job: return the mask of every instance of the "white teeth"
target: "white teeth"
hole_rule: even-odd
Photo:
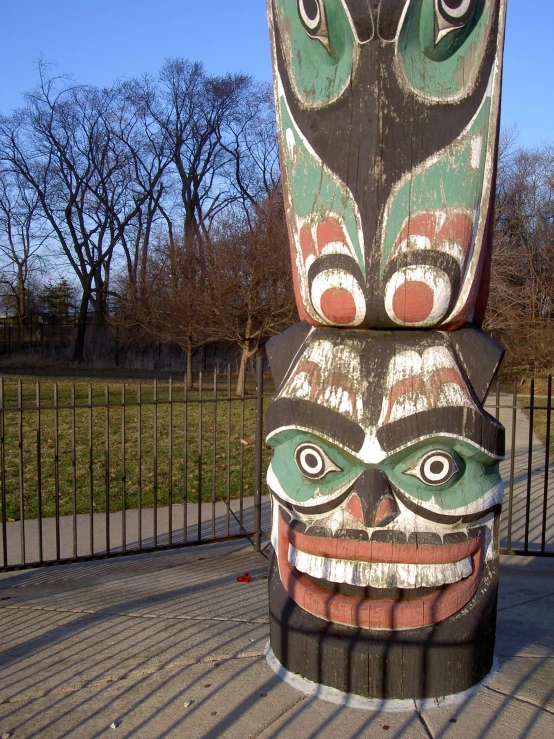
[[[333,559],[305,553],[289,545],[289,562],[296,569],[318,579],[324,579],[331,582],[355,585],[364,587],[369,586],[377,588],[400,588],[405,589],[423,587],[434,587],[457,582],[471,575],[474,569],[470,555],[459,562],[443,564],[407,564],[367,562]]]

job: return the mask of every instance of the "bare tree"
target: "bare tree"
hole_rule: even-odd
[[[248,360],[255,355],[264,341],[283,330],[294,322],[296,316],[288,239],[281,191],[277,188],[261,203],[256,205],[248,221],[227,221],[220,224],[217,237],[213,239],[207,283],[209,287],[204,308],[204,325],[217,340],[236,342],[242,350],[237,385],[237,395],[244,395],[245,375]]]
[[[245,101],[251,99],[254,84],[249,77],[242,75],[228,75],[217,77],[207,75],[202,64],[182,59],[169,59],[163,66],[157,80],[147,76],[133,84],[133,98],[137,106],[142,106],[162,131],[172,165],[172,174],[176,181],[177,201],[174,208],[165,209],[174,217],[174,230],[183,232],[185,238],[208,240],[212,223],[238,196],[236,188],[229,184],[229,165],[232,155],[226,144],[231,144],[235,134],[232,123],[240,128],[239,120],[246,110]]]
[[[550,363],[554,330],[554,147],[546,145],[533,149],[518,147],[512,138],[503,138],[500,156],[496,205],[495,231],[489,307],[485,328],[497,335],[507,345],[512,362],[518,364]]]
[[[116,246],[121,243],[124,231],[137,216],[162,174],[161,169],[149,180],[147,190],[137,176],[137,162],[129,145],[130,138],[122,133],[121,126],[127,119],[119,104],[121,99],[118,88],[102,89],[74,84],[66,77],[51,77],[43,63],[39,68],[40,80],[38,87],[26,96],[26,105],[12,116],[0,118],[0,157],[5,168],[26,182],[36,195],[42,218],[48,223],[56,242],[80,281],[82,290],[74,355],[75,360],[82,359],[89,305],[93,308],[99,323],[106,319],[111,264]]]
[[[32,278],[40,272],[42,264],[41,249],[48,236],[37,216],[39,202],[36,193],[28,187],[24,179],[9,172],[0,172],[0,254],[1,282],[10,304],[14,308],[20,337],[29,311],[29,291]]]
[[[203,318],[206,297],[204,261],[198,241],[190,238],[176,237],[170,230],[170,238],[157,244],[148,255],[143,265],[141,279],[137,284],[125,280],[121,286],[121,314],[118,324],[128,326],[139,325],[159,341],[176,343],[186,354],[186,367],[187,385],[189,389],[193,387],[192,358],[195,348],[214,339],[205,329]]]

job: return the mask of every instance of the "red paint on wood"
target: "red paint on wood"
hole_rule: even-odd
[[[435,236],[437,227],[437,219],[435,213],[431,212],[427,212],[417,214],[408,219],[404,225],[396,241],[393,256],[402,242],[412,236],[416,236],[420,235],[428,237],[432,243]]]
[[[318,250],[319,252],[328,244],[335,242],[341,243],[348,248],[348,241],[344,233],[343,227],[337,219],[331,217],[318,224],[316,233],[317,235]]]
[[[353,297],[350,292],[342,288],[333,287],[326,290],[321,297],[321,310],[324,316],[331,322],[341,325],[349,324],[356,318],[356,305]]]
[[[471,576],[432,594],[408,601],[388,599],[369,599],[332,592],[312,582],[289,563],[287,557],[289,541],[295,537],[326,541],[318,537],[306,537],[291,530],[279,516],[279,536],[278,557],[281,580],[288,595],[301,607],[315,616],[330,622],[356,627],[392,630],[424,627],[451,617],[469,602],[477,590],[481,575],[484,558],[484,532],[470,541],[476,549],[472,552],[473,572]],[[442,547],[395,545],[394,549],[407,550],[443,549]],[[371,548],[371,543],[340,541],[346,548],[353,543],[357,550],[362,543]],[[447,545],[443,548],[451,551],[460,549],[469,542],[464,542],[460,545]]]
[[[313,239],[310,227],[307,225],[303,225],[300,231],[299,237],[302,255],[305,262],[309,256],[317,257],[316,247]]]
[[[447,218],[440,230],[437,238],[439,242],[446,241],[453,242],[460,246],[466,257],[473,240],[474,225],[473,220],[467,213],[455,213]]]
[[[379,503],[374,518],[374,526],[382,526],[394,519],[398,514],[399,510],[394,499],[389,496],[385,496]]]
[[[406,544],[387,542],[377,542],[329,537],[321,537],[300,533],[290,528],[285,523],[279,523],[286,528],[287,543],[284,550],[288,552],[288,542],[304,553],[325,557],[370,562],[428,564],[446,564],[458,562],[475,553],[484,544],[484,537],[482,533],[469,539],[453,544],[434,545],[426,544]]]
[[[364,518],[361,503],[357,495],[358,494],[353,493],[350,497],[346,506],[346,510],[355,518],[363,524],[364,522]]]
[[[434,302],[434,297],[433,290],[423,282],[417,281],[409,281],[402,284],[395,292],[392,303],[393,309],[396,316],[399,320],[408,323],[418,323],[427,319],[433,310]]]

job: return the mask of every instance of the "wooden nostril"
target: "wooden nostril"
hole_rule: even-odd
[[[356,493],[353,493],[350,497],[346,506],[346,510],[355,518],[363,524],[365,525],[364,519],[364,515],[360,499]]]
[[[381,527],[385,526],[393,520],[398,515],[399,511],[396,502],[392,496],[387,495],[380,499],[374,518],[374,525]]]

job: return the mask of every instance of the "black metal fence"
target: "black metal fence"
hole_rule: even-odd
[[[263,416],[271,395],[264,392],[263,362],[258,358],[255,381],[249,380],[245,397],[233,397],[230,371],[224,376],[201,376],[191,391],[184,381],[111,383],[37,382],[8,377],[0,378],[0,570],[107,557],[191,545],[234,538],[249,538],[257,549],[270,527],[270,506],[265,485],[265,472],[271,453],[264,443]],[[501,527],[502,553],[554,556],[554,509],[551,503],[552,379],[539,386],[532,379],[526,394],[515,382],[511,388],[497,384],[485,407],[506,426],[507,454],[501,466],[506,492]]]
[[[506,554],[541,556],[554,556],[554,509],[551,492],[553,473],[552,449],[554,445],[552,430],[552,376],[542,379],[524,382],[513,380],[510,386],[498,382],[489,397],[485,408],[506,427],[506,456],[500,467],[505,486],[504,506],[501,522],[501,553]]]
[[[99,558],[246,537],[258,548],[264,531],[269,531],[269,505],[264,495],[263,469],[268,453],[263,442],[263,414],[270,397],[264,394],[263,361],[257,360],[255,384],[249,379],[244,397],[232,396],[230,369],[224,376],[199,376],[195,389],[187,389],[185,377],[182,382],[120,383],[24,382],[20,379],[0,378],[0,477],[1,515],[0,570]]]

